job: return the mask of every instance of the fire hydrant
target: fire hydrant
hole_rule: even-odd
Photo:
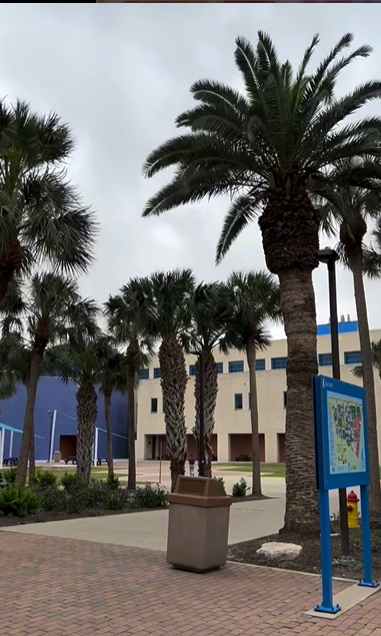
[[[358,517],[358,507],[359,499],[354,491],[352,491],[348,494],[347,499],[348,523],[348,528],[360,528]]]

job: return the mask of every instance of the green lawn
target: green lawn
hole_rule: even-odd
[[[251,473],[252,467],[252,463],[240,462],[231,462],[227,463],[220,463],[216,464],[216,469],[221,471],[232,472]],[[261,463],[261,472],[262,476],[273,477],[278,477],[285,478],[285,464],[271,464]]]

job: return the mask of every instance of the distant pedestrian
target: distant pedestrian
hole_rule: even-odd
[[[195,462],[195,458],[194,460],[193,455],[190,455],[189,460],[189,466],[190,476],[194,476]]]

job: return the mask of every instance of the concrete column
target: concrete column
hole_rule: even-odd
[[[225,433],[218,433],[217,438],[218,460],[220,462],[229,462],[229,434]]]
[[[265,436],[266,463],[278,463],[278,438],[277,433],[266,433]]]

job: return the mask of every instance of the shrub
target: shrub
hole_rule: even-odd
[[[221,483],[225,490],[225,480],[221,477],[214,477],[214,479],[215,479]]]
[[[24,488],[18,485],[10,485],[6,488],[3,488],[0,492],[0,509],[4,514],[6,516],[13,516],[24,517],[36,511],[39,506],[39,498],[35,490],[31,488]]]
[[[17,469],[12,467],[12,468],[4,470],[3,472],[3,476],[4,480],[7,484],[13,484],[16,482],[17,470]]]
[[[248,485],[245,479],[245,478],[242,477],[239,482],[237,482],[233,485],[232,494],[233,497],[245,497],[247,493],[248,487]]]
[[[168,496],[166,491],[159,483],[154,486],[148,482],[144,487],[138,487],[136,491],[132,495],[130,505],[134,508],[145,508],[149,509],[166,507],[168,499]]]
[[[37,489],[36,492],[39,499],[39,508],[43,509],[43,510],[48,512],[53,511],[61,511],[65,510],[66,506],[66,493],[60,488],[55,484],[53,484],[48,486]]]
[[[119,488],[120,486],[120,484],[119,477],[114,474],[110,475],[112,476],[108,476],[107,481],[107,485],[111,490],[115,490]]]
[[[43,488],[57,484],[57,475],[53,471],[38,469],[35,476],[34,483]]]
[[[82,477],[78,476],[76,472],[71,473],[65,472],[61,479],[61,484],[67,492],[79,486],[88,485]]]

